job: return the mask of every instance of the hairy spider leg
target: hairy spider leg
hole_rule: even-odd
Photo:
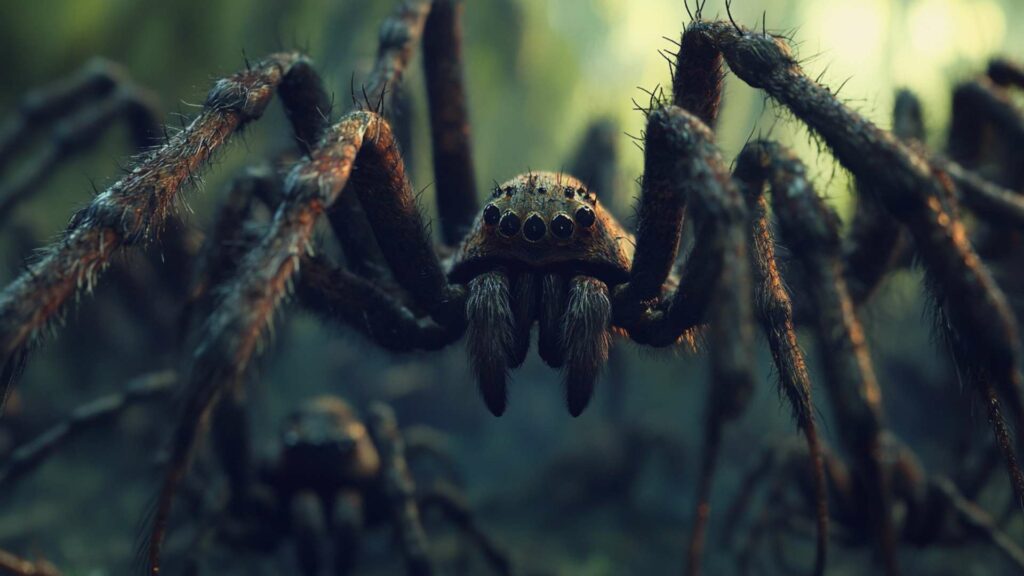
[[[179,380],[174,372],[164,371],[144,375],[130,381],[122,391],[97,398],[76,408],[60,422],[29,441],[13,449],[5,460],[0,461],[0,492],[9,492],[11,486],[32,472],[49,457],[84,433],[111,422],[132,406],[168,395]]]
[[[160,132],[159,111],[155,95],[136,85],[123,67],[101,58],[94,58],[68,77],[30,92],[21,98],[17,112],[0,125],[0,166],[4,165],[25,146],[33,131],[52,127],[57,144],[63,135],[68,138],[68,145],[88,136],[75,129],[85,124],[89,114],[78,114],[79,122],[69,122],[65,119],[74,116],[93,102],[100,102],[108,114],[112,112],[125,117],[133,139],[139,148],[146,148]],[[106,102],[117,102],[116,110],[109,110],[113,105]]]
[[[117,119],[124,117],[136,148],[145,151],[159,135],[160,115],[156,95],[134,84],[122,68],[104,60],[97,59],[90,62],[68,79],[33,91],[24,97],[17,114],[0,127],[0,168],[17,151],[24,150],[33,131],[49,129],[50,135],[44,148],[33,154],[27,166],[12,180],[0,186],[0,221],[6,220],[15,207],[41,185],[59,163],[94,144]]]
[[[759,165],[771,186],[773,207],[786,243],[802,264],[802,277],[816,313],[816,333],[820,346],[832,410],[843,446],[855,462],[854,472],[863,477],[868,515],[887,574],[897,574],[896,540],[891,517],[893,500],[890,481],[882,463],[881,435],[883,431],[881,395],[861,326],[848,291],[842,267],[838,218],[814,191],[807,177],[806,168],[791,152],[774,143],[756,142],[748,146],[748,158]]]
[[[163,145],[141,156],[122,178],[75,215],[62,237],[0,293],[0,351],[5,363],[0,390],[3,394],[23,368],[29,348],[73,296],[93,286],[118,249],[141,244],[164,223],[181,188],[190,182],[216,151],[241,127],[261,116],[275,90],[279,91],[286,108],[300,98],[307,85],[282,84],[293,72],[308,70],[309,62],[297,54],[287,53],[272,56],[249,69],[219,81],[208,95],[203,112],[183,130],[169,137]],[[295,134],[305,134],[305,127],[296,127]]]
[[[769,166],[764,164],[764,144],[747,144],[737,158],[734,175],[744,193],[751,216],[752,250],[751,254],[757,318],[767,339],[777,371],[778,387],[789,399],[798,428],[805,431],[810,466],[807,470],[813,482],[815,494],[816,546],[815,573],[824,572],[827,557],[828,519],[826,484],[821,455],[822,449],[818,434],[811,394],[811,382],[803,353],[797,340],[794,324],[792,302],[776,262],[775,241],[768,218],[768,203],[764,193],[766,181],[770,180],[774,195],[780,182],[768,174]]]
[[[457,245],[469,230],[479,211],[474,165],[472,157],[471,140],[463,67],[462,44],[462,14],[464,6],[462,0],[434,0],[431,4],[430,13],[426,21],[422,46],[431,128],[436,199],[442,240],[447,245]]]
[[[987,388],[994,385],[1001,401],[1007,403],[1013,422],[1024,422],[1024,388],[1022,384],[1019,330],[1003,293],[969,243],[962,223],[946,206],[952,190],[950,183],[923,157],[837,100],[832,92],[806,76],[782,39],[721,22],[694,22],[687,31],[707,35],[722,54],[730,69],[743,81],[762,90],[785,106],[827,143],[839,162],[876,192],[885,209],[909,228],[926,271],[926,285],[943,319],[939,324],[952,346],[957,362],[990,410],[990,418],[1002,448],[1017,499],[1024,502],[1024,476],[1016,462],[1017,451],[1024,442],[1024,426],[1017,425],[1016,450],[1001,418],[997,419],[999,404],[990,405]]]
[[[845,238],[843,251],[844,271],[851,299],[856,306],[864,306],[875,293],[879,285],[890,271],[908,259],[908,241],[899,222],[889,214],[877,199],[880,193],[866,188],[866,184],[859,179],[854,183],[858,187],[854,212],[850,224],[850,229]],[[893,133],[903,141],[923,142],[925,137],[924,119],[920,104],[909,92],[902,90],[897,93],[893,111]]]

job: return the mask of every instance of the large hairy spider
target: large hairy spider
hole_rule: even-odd
[[[276,54],[216,83],[201,112],[188,126],[139,158],[126,175],[75,215],[63,237],[0,294],[0,346],[10,378],[22,367],[29,347],[78,291],[93,285],[116,251],[143,243],[165,220],[180,191],[235,131],[261,116],[275,91],[281,97],[303,156],[288,173],[283,192],[267,194],[276,215],[221,282],[192,364],[186,399],[154,521],[149,560],[154,574],[174,492],[181,483],[203,421],[224,393],[241,383],[277,308],[296,282],[303,304],[350,325],[389,350],[440,349],[467,335],[467,348],[486,406],[497,415],[506,408],[508,371],[524,362],[533,324],[538,324],[538,354],[552,367],[564,367],[567,408],[575,416],[585,409],[615,333],[647,346],[662,347],[691,339],[706,325],[712,382],[691,552],[691,571],[696,571],[721,429],[741,412],[753,386],[752,349],[755,324],[765,332],[779,375],[779,386],[808,442],[817,506],[817,574],[824,571],[826,534],[825,482],[807,371],[794,331],[792,305],[777,268],[763,191],[770,189],[776,213],[787,222],[785,242],[805,257],[815,324],[839,361],[826,366],[828,380],[841,395],[839,421],[843,443],[866,487],[867,514],[888,573],[896,573],[889,478],[882,465],[878,397],[850,296],[864,297],[885,272],[885,265],[856,267],[857,245],[844,266],[834,214],[813,194],[800,161],[775,144],[751,143],[731,175],[713,140],[722,92],[723,66],[785,107],[810,128],[861,184],[862,199],[878,208],[871,223],[894,221],[909,233],[956,362],[987,409],[1018,499],[1024,497],[1024,479],[1017,463],[1024,425],[1018,328],[1006,298],[975,251],[958,216],[958,197],[977,198],[976,174],[876,127],[804,73],[783,37],[725,22],[705,22],[698,7],[672,55],[671,95],[655,91],[645,111],[645,164],[634,240],[604,208],[591,184],[557,172],[528,172],[495,186],[482,209],[478,204],[462,75],[459,2],[438,0],[405,4],[381,29],[378,60],[355,108],[332,121],[327,96],[308,59],[294,53]],[[388,119],[388,101],[422,35],[430,111],[442,249],[436,250],[420,214]],[[345,252],[346,268],[310,254],[315,225],[326,214]],[[1000,191],[986,198],[1018,225],[1022,222],[1019,197]],[[693,219],[695,244],[675,275],[684,215]],[[1017,428],[1015,438],[1000,413],[1005,406]]]

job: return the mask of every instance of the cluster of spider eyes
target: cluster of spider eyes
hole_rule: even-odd
[[[514,237],[521,229],[525,239],[531,242],[538,242],[547,235],[548,225],[541,213],[535,211],[528,214],[524,222],[514,210],[508,209],[503,212],[495,203],[490,203],[484,208],[483,215],[484,224],[491,227],[497,225],[499,234],[508,238]],[[577,225],[584,229],[590,228],[596,222],[596,215],[591,207],[583,205],[576,210],[574,219],[564,212],[557,212],[550,222],[551,234],[558,239],[565,240],[571,237]],[[565,198],[573,198],[578,195],[587,199],[587,194],[584,188],[564,187]],[[496,199],[503,194],[509,198],[514,194],[514,187],[508,186],[503,189],[496,188],[493,195]],[[536,193],[545,194],[549,191],[544,187],[537,187]]]

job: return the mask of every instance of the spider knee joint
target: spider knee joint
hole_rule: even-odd
[[[269,85],[256,83],[255,78],[249,77],[244,73],[220,80],[215,84],[208,94],[205,104],[207,108],[223,112],[232,112],[239,115],[244,123],[261,117],[269,102],[272,89]]]

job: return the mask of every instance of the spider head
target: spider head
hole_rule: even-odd
[[[530,172],[496,186],[486,204],[454,256],[449,271],[449,280],[469,286],[467,305],[467,346],[484,401],[495,416],[502,414],[506,407],[508,369],[518,367],[526,356],[533,324],[538,324],[538,352],[551,367],[564,367],[567,408],[575,416],[581,413],[589,401],[600,369],[606,360],[612,327],[609,288],[628,281],[632,254],[631,238],[601,205],[593,191],[576,178],[551,172]]]
[[[495,186],[487,203],[460,247],[450,273],[453,281],[464,282],[484,271],[500,266],[569,272],[573,270],[596,277],[612,285],[624,282],[628,278],[629,260],[627,236],[619,225],[599,203],[596,194],[575,177],[549,172],[530,172]]]
[[[342,399],[332,396],[321,396],[308,401],[290,415],[283,434],[284,451],[282,456],[286,470],[297,479],[308,479],[318,483],[341,483],[361,480],[374,475],[379,468],[379,455],[364,425],[356,416],[352,408]]]

